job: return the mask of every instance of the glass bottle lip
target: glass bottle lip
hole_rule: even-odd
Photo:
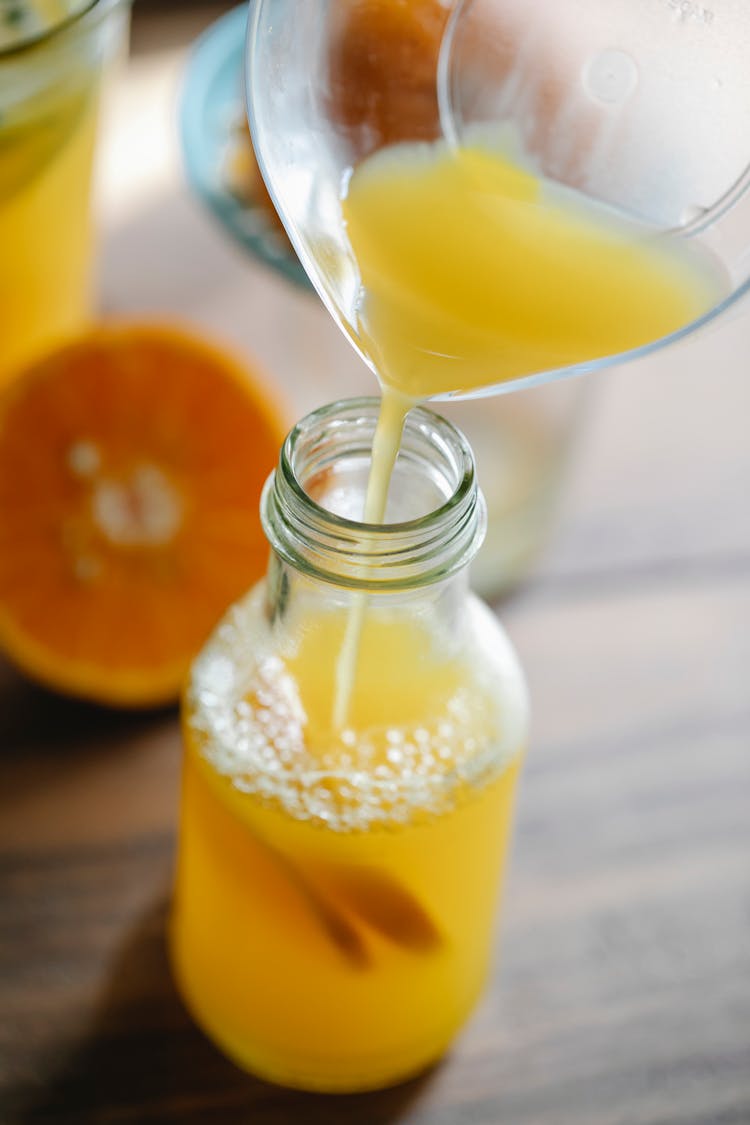
[[[369,458],[380,402],[375,396],[335,401],[310,413],[291,430],[283,444],[278,465],[266,481],[261,502],[261,517],[266,536],[277,555],[303,573],[346,588],[385,591],[406,590],[444,580],[467,566],[481,546],[486,526],[486,504],[477,483],[473,453],[466,438],[451,422],[423,406],[414,406],[406,417],[400,455],[441,476],[445,500],[427,513],[399,522],[372,524],[339,515],[317,502],[305,488],[305,480],[342,456],[352,452],[351,437],[358,437],[358,455]]]

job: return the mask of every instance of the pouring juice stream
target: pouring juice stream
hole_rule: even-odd
[[[391,145],[355,168],[342,201],[342,210],[361,281],[356,327],[358,342],[380,377],[383,395],[364,516],[367,523],[384,520],[389,484],[405,416],[413,403],[436,396],[471,391],[529,375],[625,352],[664,337],[700,316],[717,302],[727,284],[718,265],[700,246],[658,234],[574,192],[538,177],[503,153],[478,144],[455,149],[441,143]],[[366,606],[363,595],[352,611],[339,661],[333,717],[335,729],[344,726],[356,672],[357,652]]]

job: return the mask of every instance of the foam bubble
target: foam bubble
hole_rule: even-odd
[[[377,826],[396,826],[421,816],[445,813],[497,776],[519,750],[517,742],[509,745],[503,736],[498,695],[475,683],[468,668],[442,703],[439,714],[421,715],[418,720],[403,725],[385,724],[312,735],[298,685],[279,656],[265,648],[257,623],[246,620],[247,606],[240,605],[222,625],[196,662],[188,695],[186,720],[191,742],[208,763],[239,791],[274,805],[296,819],[311,821],[336,831],[355,831]]]

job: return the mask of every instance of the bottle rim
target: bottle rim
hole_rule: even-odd
[[[303,418],[290,432],[283,444],[278,465],[266,482],[261,501],[261,518],[266,536],[277,555],[302,573],[342,587],[375,591],[411,589],[443,580],[466,567],[481,546],[486,526],[486,506],[477,482],[473,453],[467,439],[451,422],[423,406],[414,407],[407,415],[399,454],[417,471],[420,467],[440,481],[445,500],[427,513],[399,522],[372,524],[339,515],[321,505],[305,488],[305,483],[334,464],[338,455],[369,460],[380,401],[376,396],[342,400],[322,407]]]

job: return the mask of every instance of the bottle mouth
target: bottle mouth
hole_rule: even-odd
[[[374,397],[343,400],[317,409],[297,424],[285,439],[278,466],[266,482],[261,502],[261,517],[266,535],[277,554],[294,567],[324,581],[354,589],[399,590],[441,581],[467,566],[480,547],[486,527],[485,503],[477,484],[473,453],[464,435],[443,417],[424,407],[415,407],[407,415],[390,489],[386,523],[372,524],[361,521],[380,400]]]

